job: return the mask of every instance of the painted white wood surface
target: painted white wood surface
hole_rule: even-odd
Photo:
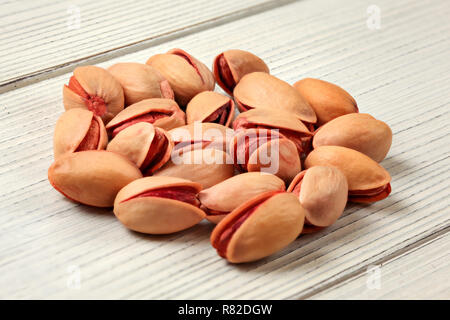
[[[357,288],[368,266],[392,261],[397,264],[419,263],[421,255],[406,255],[427,240],[430,247],[448,248],[448,237],[442,237],[438,245],[431,241],[446,232],[450,224],[450,174],[449,145],[450,71],[449,6],[446,1],[376,1],[381,10],[381,30],[371,30],[366,26],[368,1],[312,1],[305,0],[267,11],[170,41],[102,63],[104,67],[118,61],[144,61],[152,54],[180,46],[209,65],[217,53],[228,48],[240,48],[252,51],[267,61],[273,74],[291,83],[306,76],[322,78],[340,84],[355,96],[361,112],[368,112],[392,126],[394,137],[392,149],[382,164],[391,172],[393,192],[388,199],[369,206],[349,205],[344,214],[333,226],[316,234],[301,237],[282,252],[256,263],[234,266],[219,258],[209,244],[209,236],[212,226],[205,222],[189,230],[170,236],[147,236],[131,232],[122,227],[110,211],[79,206],[64,199],[47,183],[46,172],[52,160],[52,132],[55,121],[62,112],[61,90],[71,74],[64,74],[2,94],[0,120],[0,297],[29,298],[225,298],[295,298],[342,297],[347,289],[340,284]],[[424,268],[423,278],[437,286],[433,298],[448,298],[449,282],[434,276],[431,268]],[[393,285],[388,297],[420,297],[413,289],[409,295]],[[81,277],[79,289],[73,281],[78,271]],[[363,294],[355,288],[353,295],[358,299]],[[448,264],[441,264],[444,272],[450,272]]]

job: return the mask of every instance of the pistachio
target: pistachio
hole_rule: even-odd
[[[317,125],[320,126],[328,122],[333,119],[346,114],[359,112],[355,99],[350,94],[340,87],[332,83],[317,79],[310,78],[306,78],[296,82],[293,86],[304,98],[314,110],[317,116]]]
[[[119,132],[113,140],[108,144],[107,149],[109,151],[115,152],[126,157],[136,164],[145,175],[149,175],[164,165],[170,158],[171,152],[173,148],[173,142],[168,134],[165,130],[153,126],[152,124],[144,122],[139,122]]]
[[[156,98],[162,98],[173,99],[174,95],[173,91],[168,81],[163,77],[159,71],[149,65],[138,63],[118,63],[109,67],[107,70],[116,78],[123,88],[125,100],[125,105],[131,105],[145,99]]]
[[[118,193],[114,203],[114,212],[119,221],[128,228],[138,232],[150,234],[169,234],[190,228],[200,222],[205,216],[204,212],[198,208],[200,204],[196,197],[201,188],[199,184],[187,180],[171,177],[146,177],[134,181],[126,186]]]
[[[201,184],[203,188],[208,188],[233,176],[234,172],[234,168],[229,155],[222,151],[211,148],[205,149],[196,149],[178,154],[173,154],[170,161],[159,170],[154,173],[154,176],[165,176],[176,177],[190,180]]]
[[[236,86],[233,93],[237,104],[238,109],[242,112],[255,108],[262,108],[280,110],[288,112],[295,116],[307,124],[312,124],[316,122],[316,116],[314,111],[300,93],[287,83],[265,72],[254,72],[244,76]]]
[[[95,66],[83,66],[75,69],[68,85],[63,85],[63,100],[65,109],[81,108],[90,110],[96,115],[101,117],[105,124],[106,124],[118,113],[124,109],[124,97],[123,90],[120,84],[109,72],[102,68]]]
[[[320,146],[332,145],[345,147],[353,149],[365,154],[377,162],[381,162],[387,154],[390,148],[392,141],[392,132],[387,124],[374,118],[368,114],[353,113],[341,116],[330,121],[324,125],[315,133],[313,141],[313,147],[316,148]]]
[[[327,227],[334,223],[342,214],[345,208],[347,202],[348,190],[348,184],[345,176],[340,170],[334,167],[316,166],[301,172],[294,178],[287,191],[295,194],[299,200],[306,213],[305,220],[305,224],[314,227]]]
[[[91,111],[84,109],[77,108],[68,110],[61,115],[56,124],[54,134],[54,155],[55,159],[61,156],[62,154],[90,150],[100,150],[105,149],[108,142],[108,139],[105,127],[102,120]]]
[[[254,261],[268,256],[284,248],[296,239],[301,232],[304,224],[305,211],[300,204],[296,196],[291,193],[276,191],[271,191],[255,197],[244,203],[234,210],[228,215],[216,226],[211,235],[211,244],[217,251],[220,256],[233,263],[238,263]]]
[[[247,51],[239,50],[228,50],[215,57],[213,64],[213,72],[216,80],[220,87],[229,94],[232,95],[234,88],[238,84],[242,77],[249,73],[256,72],[264,72],[269,73],[269,69],[265,62],[255,55]]]
[[[285,191],[284,181],[272,174],[266,174],[258,172],[248,172],[230,178],[207,189],[201,191],[198,196],[202,206],[201,207],[207,215],[205,218],[214,223],[218,223],[230,212],[243,203],[260,194],[270,191]]]
[[[286,182],[290,182],[301,169],[301,162],[295,144],[284,136],[276,131],[264,129],[248,129],[238,131],[230,142],[230,149],[233,155],[234,162],[237,168],[242,172],[254,172],[258,171],[275,174]]]
[[[155,98],[151,99],[145,99],[126,108],[118,114],[107,124],[106,129],[113,138],[116,135],[122,130],[138,122],[145,122],[150,123],[157,127],[168,130],[185,125],[185,114],[179,107],[175,101],[170,99],[164,99]]]
[[[147,64],[155,68],[169,81],[170,85],[174,92],[176,101],[183,107],[197,94],[203,91],[211,91],[214,89],[215,83],[214,77],[210,70],[201,62],[181,49],[173,49],[164,54],[158,54],[149,58],[146,63]]]
[[[337,167],[347,178],[349,192],[348,196],[348,200],[354,202],[369,203],[381,200],[385,198],[390,194],[391,190],[390,182],[391,178],[388,172],[376,162],[369,157],[355,150],[338,146],[321,146],[311,152],[305,160],[305,167],[310,168],[316,166],[330,166]]]
[[[229,126],[234,117],[235,108],[233,100],[221,94],[211,91],[205,91],[196,95],[188,104],[186,110],[187,123],[190,124],[196,121],[217,123],[225,126]]]
[[[73,153],[67,153],[61,156],[53,162],[48,171],[48,177],[49,181],[54,188],[66,197],[72,200],[83,204],[100,207],[109,207],[113,206],[114,200],[119,190],[132,181],[141,178],[142,174],[134,164],[123,156],[110,152],[102,150],[93,150]]]

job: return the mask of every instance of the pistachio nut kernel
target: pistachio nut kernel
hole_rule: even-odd
[[[332,166],[338,168],[347,178],[349,192],[348,197],[348,201],[366,203],[370,203],[384,199],[391,193],[391,186],[390,184],[391,178],[389,174],[383,167],[366,155],[355,150],[338,146],[321,146],[311,152],[305,160],[305,165],[306,169],[316,166]]]
[[[228,214],[243,203],[260,194],[270,191],[285,191],[285,186],[284,181],[274,175],[257,172],[246,172],[248,173],[239,174],[200,192],[198,196],[201,203],[201,208],[206,212],[206,219],[213,223],[217,223],[223,219]]]
[[[186,110],[187,123],[190,124],[196,121],[216,123],[221,125],[228,126],[230,125],[234,117],[235,107],[233,100],[221,94],[211,91],[205,91],[196,95],[188,104]]]
[[[127,63],[118,63],[111,66],[107,69],[112,75],[121,85],[124,91],[125,105],[129,106],[145,99],[156,98],[161,98],[174,99],[174,93],[168,81],[163,77],[159,71],[149,65],[138,63],[129,62]]]
[[[213,64],[213,73],[216,81],[223,90],[232,96],[235,87],[244,75],[254,72],[262,72],[269,73],[269,68],[263,60],[250,52],[241,50],[228,50],[215,57]]]
[[[201,188],[199,184],[187,180],[171,177],[146,177],[134,181],[126,186],[118,193],[114,203],[114,213],[120,222],[130,229],[138,232],[150,234],[168,234],[187,229],[199,223],[205,216],[204,212],[199,208],[199,202],[197,199],[197,195]]]
[[[212,72],[201,62],[186,52],[180,49],[173,49],[164,54],[158,54],[149,58],[146,63],[147,64],[155,68],[169,81],[170,85],[174,92],[176,101],[183,107],[197,94],[203,91],[213,91],[215,86],[215,81]]]
[[[126,108],[118,114],[107,124],[106,128],[110,136],[114,137],[122,130],[136,123],[143,122],[149,123],[164,130],[168,130],[185,125],[185,114],[174,100],[168,99],[153,98],[151,99],[146,99],[131,105]]]
[[[58,191],[66,197],[74,201],[91,206],[102,207],[112,207],[116,196],[120,189],[132,181],[143,177],[138,168],[130,161],[124,157],[115,153],[102,150],[91,150],[72,153],[67,153],[61,156],[53,162],[48,171],[48,178],[51,185]]]
[[[63,113],[58,120],[55,127],[53,142],[55,159],[66,153],[76,152],[90,150],[101,150],[105,149],[108,142],[108,139],[106,130],[102,120],[91,111],[84,109],[77,108],[75,109],[71,109]]]
[[[168,134],[165,130],[153,126],[152,124],[144,122],[139,122],[119,132],[115,138],[111,140],[107,147],[107,150],[120,154],[126,157],[136,164],[145,175],[149,175],[163,166],[170,158],[173,147],[173,142]]]
[[[348,193],[348,185],[347,180],[343,173],[338,169],[334,167],[319,166],[315,166],[299,173],[293,180],[288,188],[288,192],[291,192],[297,196],[306,213],[305,220],[305,225],[320,227],[327,227],[334,223],[342,214],[346,206]]]
[[[252,198],[238,207],[229,214],[216,226],[211,235],[211,244],[217,251],[220,256],[233,263],[251,262],[268,256],[284,248],[296,239],[301,232],[304,224],[305,211],[300,204],[296,196],[291,193],[276,191],[271,191]]]
[[[106,124],[117,114],[124,109],[124,95],[123,90],[119,82],[105,69],[95,66],[83,66],[75,69],[68,85],[63,85],[63,101],[65,110],[76,108],[81,108],[90,110],[96,115],[102,118],[103,122]]]
[[[356,113],[352,113],[335,118],[324,125],[315,133],[313,141],[313,148],[329,145],[340,146],[350,148],[365,154],[377,162],[381,162],[386,156],[392,144],[392,132],[389,126],[382,121],[376,119],[368,114]]]
[[[310,78],[306,78],[296,82],[293,86],[304,98],[314,110],[317,117],[317,126],[320,126],[340,116],[351,113],[358,113],[358,108],[355,99],[347,92],[339,86],[323,80]]]

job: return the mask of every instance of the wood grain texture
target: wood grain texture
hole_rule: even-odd
[[[273,74],[291,83],[304,77],[318,77],[339,84],[354,95],[362,112],[367,112],[388,123],[394,132],[393,148],[382,164],[391,173],[393,193],[389,198],[369,206],[349,205],[344,214],[334,225],[316,234],[301,237],[284,250],[260,262],[235,266],[220,259],[208,242],[212,225],[205,222],[187,231],[167,236],[146,236],[126,230],[109,211],[80,206],[64,199],[47,182],[47,169],[52,161],[52,132],[56,119],[62,112],[61,86],[69,80],[69,73],[1,94],[0,171],[0,298],[131,298],[144,299],[185,298],[224,299],[257,298],[266,299],[319,297],[322,291],[330,298],[344,295],[339,286],[342,281],[363,273],[369,265],[396,259],[401,263],[401,256],[450,226],[450,152],[449,110],[450,106],[449,16],[450,8],[445,1],[376,1],[382,10],[380,30],[369,30],[366,25],[368,1],[310,1],[306,0],[261,13],[102,63],[107,66],[118,61],[144,62],[150,55],[180,46],[210,66],[216,53],[229,48],[247,49],[262,57],[268,64]],[[433,282],[439,292],[448,293],[449,283],[429,274],[425,281]],[[389,297],[418,297],[418,293],[392,292]],[[419,263],[420,255],[411,255],[405,263]],[[72,283],[78,271],[81,279],[79,288]],[[360,297],[362,293],[355,289],[354,297]]]

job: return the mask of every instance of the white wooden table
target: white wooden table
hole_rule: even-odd
[[[446,0],[408,1],[373,0],[351,1],[314,0],[292,1],[261,0],[125,1],[31,1],[1,1],[0,9],[0,298],[122,298],[151,299],[177,298],[228,299],[411,298],[450,299],[450,2]],[[128,231],[115,219],[111,211],[80,206],[64,199],[47,183],[47,169],[52,161],[52,132],[56,120],[62,112],[62,87],[76,66],[90,64],[108,66],[119,61],[145,62],[148,57],[175,47],[183,48],[210,66],[216,54],[232,47],[255,52],[268,63],[273,74],[291,83],[305,77],[317,77],[339,84],[355,96],[361,111],[370,113],[388,123],[394,132],[393,148],[382,164],[391,174],[393,192],[389,198],[369,206],[350,205],[336,224],[316,234],[301,237],[282,252],[256,263],[234,266],[219,258],[209,244],[211,225],[205,222],[187,231],[167,236],[147,236]]]

